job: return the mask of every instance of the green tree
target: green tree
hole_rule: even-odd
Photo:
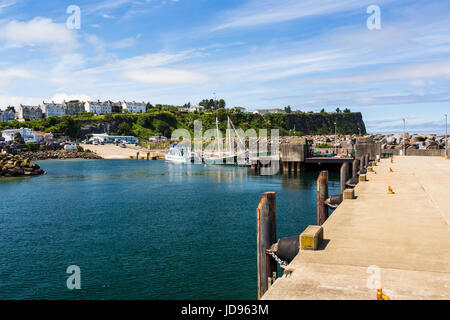
[[[206,111],[212,110],[211,109],[212,105],[211,107],[210,102],[210,101],[206,99],[203,99],[200,103],[199,101],[199,105],[203,107],[205,110]]]
[[[226,103],[224,99],[220,99],[218,103],[218,108],[220,109],[224,109],[226,105]]]
[[[170,127],[168,123],[162,120],[158,120],[154,121],[156,122],[155,128],[161,136],[162,135],[168,137],[170,136]]]
[[[349,113],[352,111],[350,109],[346,108],[345,108],[343,112],[345,113]]]
[[[215,100],[211,99],[210,99],[208,103],[208,105],[211,109],[215,110],[217,109],[217,105]]]
[[[288,106],[284,108],[285,113],[291,113],[292,111],[290,105],[288,105]]]
[[[111,123],[114,119],[112,115],[110,114],[105,114],[104,117],[105,122]]]
[[[117,132],[120,135],[127,136],[131,136],[132,134],[132,127],[129,123],[125,122],[123,122],[118,125]]]
[[[336,113],[340,113],[341,111],[339,107],[336,109]]]

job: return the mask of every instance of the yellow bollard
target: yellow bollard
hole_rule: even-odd
[[[389,172],[392,173],[393,172],[392,168],[389,168]]]
[[[379,288],[378,290],[377,288],[377,300],[389,300],[391,299],[387,296],[383,294],[382,289],[383,288]]]
[[[392,165],[393,161],[393,157],[390,158],[390,162]]]
[[[394,194],[393,190],[391,186],[388,186],[388,194]]]

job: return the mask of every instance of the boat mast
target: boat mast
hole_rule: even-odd
[[[220,137],[219,124],[217,116],[216,117],[216,127],[217,143],[218,151],[218,155],[221,156],[221,151],[219,139]]]
[[[232,127],[236,135],[241,143],[242,146],[243,144],[244,148],[244,152],[245,152],[245,144],[241,137],[237,131],[233,123],[229,117],[228,116],[228,120]]]

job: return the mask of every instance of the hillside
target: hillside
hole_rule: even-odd
[[[86,135],[94,133],[108,133],[118,135],[133,135],[145,140],[154,135],[162,135],[170,137],[171,132],[175,129],[183,128],[193,132],[195,121],[200,120],[203,124],[203,130],[215,128],[215,113],[187,113],[156,110],[145,114],[111,114],[100,116],[94,116],[90,114],[75,116],[53,117],[25,122],[14,121],[9,123],[4,122],[0,123],[0,130],[13,128],[28,127],[40,131],[52,132],[57,136],[75,139],[83,139]],[[334,134],[334,125],[336,121],[337,134],[357,134],[361,129],[361,134],[365,134],[366,130],[361,113],[292,113],[261,115],[249,113],[237,113],[224,109],[219,109],[217,113],[221,130],[225,131],[227,124],[227,116],[229,116],[236,128],[246,129],[280,129],[280,135],[313,135]]]

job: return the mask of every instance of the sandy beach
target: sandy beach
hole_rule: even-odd
[[[147,157],[147,153],[151,152],[150,153],[150,157],[154,157],[163,158],[165,151],[163,150],[150,150],[139,147],[133,145],[129,145],[128,144],[126,148],[122,148],[113,144],[98,145],[84,144],[80,144],[84,149],[88,149],[94,152],[100,156],[105,159],[130,159],[130,157],[135,157],[139,151],[139,157]]]

